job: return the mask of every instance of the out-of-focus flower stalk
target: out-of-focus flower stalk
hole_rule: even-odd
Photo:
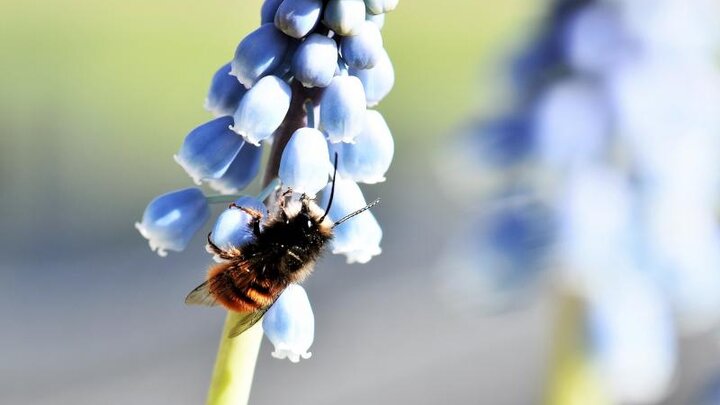
[[[561,292],[557,298],[557,313],[554,327],[553,348],[546,401],[547,405],[609,405],[613,402],[608,398],[601,384],[601,380],[588,358],[582,326],[584,322],[585,309],[581,299]]]

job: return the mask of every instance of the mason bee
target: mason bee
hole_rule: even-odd
[[[328,243],[333,237],[333,229],[349,219],[369,209],[380,201],[379,199],[333,223],[327,216],[332,204],[335,188],[335,176],[333,176],[330,197],[324,212],[313,200],[304,194],[298,200],[286,201],[292,198],[292,191],[288,190],[280,196],[277,210],[264,222],[263,214],[253,209],[234,205],[230,208],[241,209],[251,216],[250,228],[254,236],[254,240],[245,245],[224,250],[213,243],[209,233],[208,237],[207,250],[222,261],[209,269],[206,281],[189,293],[185,300],[185,304],[212,306],[220,305],[228,310],[242,314],[239,321],[231,330],[229,336],[236,337],[258,322],[288,285],[301,282],[311,274],[315,263],[323,253]],[[337,155],[334,163],[337,168]]]

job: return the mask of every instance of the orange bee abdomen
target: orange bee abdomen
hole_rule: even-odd
[[[270,282],[266,280],[260,280],[252,273],[237,267],[230,263],[224,263],[215,266],[209,270],[208,279],[212,281],[208,289],[218,303],[227,309],[238,312],[253,312],[268,306],[272,303],[282,290],[282,286]]]

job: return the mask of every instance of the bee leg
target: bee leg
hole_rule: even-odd
[[[306,213],[309,212],[309,203],[311,199],[310,198],[307,194],[303,193],[300,198],[302,212]]]
[[[231,260],[234,256],[217,246],[211,239],[212,232],[210,232],[207,237],[207,242],[206,249],[209,253],[213,253],[223,260]]]
[[[252,219],[250,223],[253,233],[257,237],[260,233],[260,223],[263,217],[262,212],[253,209],[240,206],[234,203],[230,204],[230,208],[234,208],[239,209],[245,212],[250,215]]]

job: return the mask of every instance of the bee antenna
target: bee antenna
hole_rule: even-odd
[[[381,200],[379,198],[364,207],[345,216],[333,224],[332,229],[353,217],[354,217],[369,209],[378,204]]]
[[[338,161],[338,154],[339,153],[335,152],[334,157],[334,169],[332,181],[331,191],[328,204],[325,210],[324,215],[320,218],[319,223],[322,223],[325,218],[328,214],[332,204],[334,196],[336,180]]]

